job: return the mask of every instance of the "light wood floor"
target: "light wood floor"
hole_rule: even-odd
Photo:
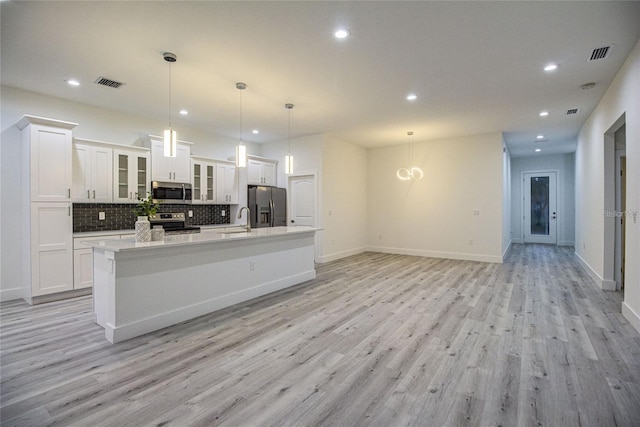
[[[578,266],[570,250],[548,246],[516,246],[504,265],[368,253],[318,266],[318,279],[286,291],[112,346],[105,340],[102,329],[92,323],[90,296],[32,307],[20,301],[1,304],[1,412],[2,426],[76,425],[81,426],[360,426],[640,426],[640,335],[620,316],[620,294],[600,291]]]

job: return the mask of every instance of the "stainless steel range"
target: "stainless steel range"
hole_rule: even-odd
[[[187,226],[184,213],[157,213],[148,217],[152,228],[155,226],[161,225],[165,231],[165,234],[200,233],[200,227],[194,226]]]

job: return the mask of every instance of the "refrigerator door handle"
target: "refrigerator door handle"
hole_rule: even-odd
[[[269,226],[272,227],[274,226],[275,205],[275,204],[271,198],[270,203],[270,211],[271,209],[270,216],[270,222]]]

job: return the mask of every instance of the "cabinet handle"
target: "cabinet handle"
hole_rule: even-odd
[[[71,216],[71,207],[68,207],[68,216]]]
[[[97,198],[96,197],[96,192],[97,191],[93,190],[93,199]]]
[[[130,193],[129,199],[132,200],[133,198],[131,190]]]
[[[90,190],[87,190],[87,197],[89,200],[90,196]]]
[[[72,189],[68,188],[68,198],[71,198],[71,190]]]

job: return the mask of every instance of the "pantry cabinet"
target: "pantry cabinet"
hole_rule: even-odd
[[[56,293],[73,290],[72,206],[71,202],[72,174],[72,129],[78,124],[52,119],[26,115],[15,125],[21,130],[22,158],[20,166],[22,191],[18,204],[23,225],[24,238],[20,242],[22,257],[22,284],[24,291],[24,297],[30,304],[43,301],[41,297]]]
[[[75,139],[73,144],[72,169],[73,182],[72,189],[72,198],[74,202],[91,203],[109,203],[113,201],[113,151],[111,147],[102,144],[90,143],[86,140]]]

